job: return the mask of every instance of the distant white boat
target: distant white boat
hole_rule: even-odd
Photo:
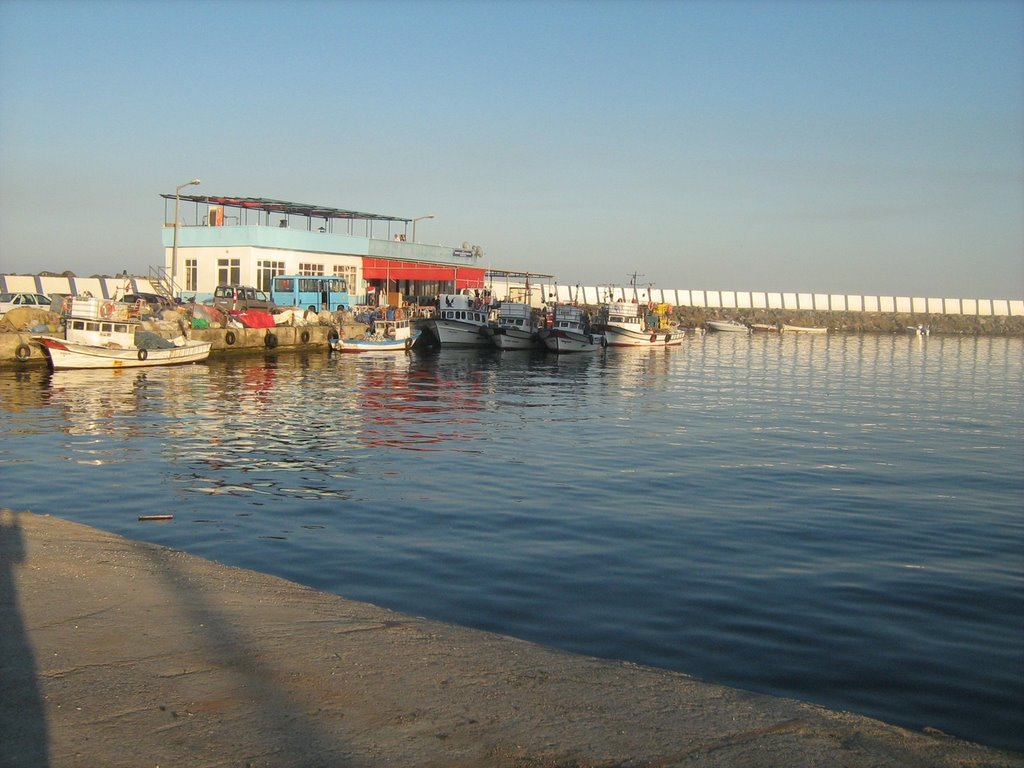
[[[155,334],[146,332],[141,323],[137,306],[89,297],[73,297],[65,317],[65,334],[63,338],[45,335],[32,337],[44,347],[52,369],[91,369],[147,367],[189,363],[205,360],[209,355],[212,343],[189,339],[184,334],[172,340],[164,339]]]
[[[825,327],[812,327],[783,324],[781,331],[809,334],[827,334],[829,328]]]
[[[736,321],[730,320],[709,320],[706,324],[710,330],[722,332],[750,333],[749,327]]]
[[[919,325],[917,326],[907,326],[906,328],[907,332],[914,335],[925,336],[930,335],[930,327],[926,325]]]

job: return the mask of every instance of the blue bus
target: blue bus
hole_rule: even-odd
[[[272,281],[271,298],[275,305],[282,308],[292,307],[319,311],[325,307],[333,313],[336,309],[350,309],[350,300],[346,280],[337,276],[275,276]]]

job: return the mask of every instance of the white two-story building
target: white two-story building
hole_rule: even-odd
[[[274,275],[322,275],[344,277],[354,303],[375,303],[379,295],[398,296],[415,303],[428,303],[439,293],[485,289],[486,269],[481,265],[482,251],[477,246],[450,247],[415,243],[415,219],[259,198],[164,194],[165,210],[163,237],[164,269],[160,281],[177,295],[205,297],[212,294],[217,285],[232,284],[250,285],[269,292]]]

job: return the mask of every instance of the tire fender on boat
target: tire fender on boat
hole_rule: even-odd
[[[31,348],[26,344],[21,344],[16,348],[15,355],[18,361],[24,362],[28,360],[31,355]]]
[[[228,345],[232,345],[236,342],[236,337],[234,332],[229,330],[225,335],[225,343]]]
[[[652,333],[650,338],[650,342],[653,343],[657,341],[657,335],[656,333]]]
[[[305,344],[309,343],[310,338],[310,334],[308,330],[301,331],[300,337],[301,343]]]
[[[145,361],[148,357],[148,350],[143,348],[138,350],[137,356],[140,361]]]
[[[278,347],[278,340],[276,335],[272,333],[268,332],[265,336],[264,342],[266,347],[272,349]]]

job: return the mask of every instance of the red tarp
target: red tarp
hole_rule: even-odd
[[[245,312],[231,313],[239,318],[244,325],[249,328],[273,328],[276,324],[273,315],[257,310],[250,310]]]
[[[463,288],[484,288],[485,269],[420,263],[388,259],[363,257],[363,274],[365,279],[375,279],[437,281],[454,282],[456,290]]]

